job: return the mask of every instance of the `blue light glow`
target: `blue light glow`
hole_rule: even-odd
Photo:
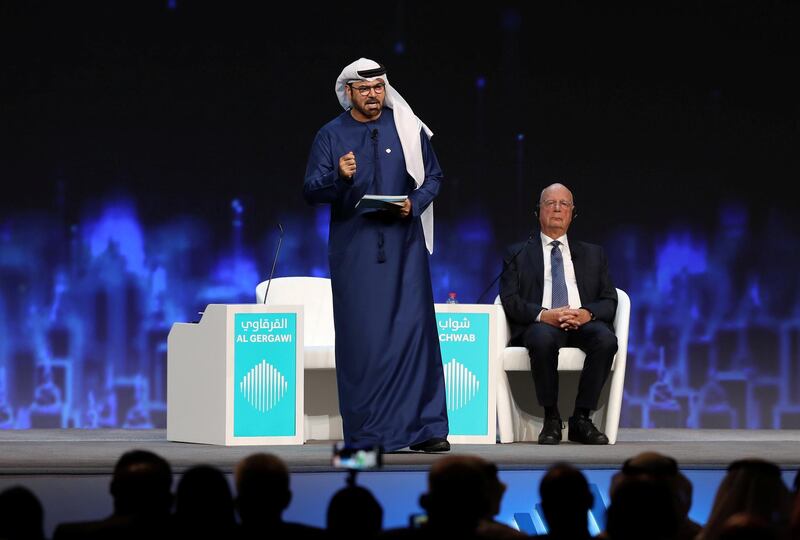
[[[255,286],[269,276],[279,237],[277,225],[265,227],[251,245],[247,208],[235,199],[230,203],[234,219],[215,231],[206,219],[186,215],[146,227],[137,215],[135,201],[115,199],[79,222],[60,223],[49,214],[9,216],[0,223],[0,359],[0,428],[164,426],[166,403],[166,337],[172,323],[195,320],[208,303],[247,303],[255,301]],[[686,228],[664,230],[657,240],[634,226],[610,233],[605,240],[615,284],[629,293],[633,304],[622,426],[636,427],[738,427],[761,428],[800,427],[800,385],[796,384],[800,314],[780,316],[773,311],[783,298],[797,297],[796,272],[787,272],[788,280],[751,256],[751,237],[768,237],[778,246],[794,246],[797,242],[774,223],[787,218],[777,215],[768,224],[769,236],[754,230],[744,205],[731,201],[719,208],[719,229],[710,237]],[[473,303],[500,271],[501,252],[491,219],[472,210],[456,220],[437,219],[437,242],[431,265],[434,299],[441,303],[454,290],[462,303]],[[328,276],[327,247],[329,208],[320,206],[300,215],[280,215],[285,232],[275,275]],[[789,250],[783,258],[788,268],[798,268],[797,254]],[[70,235],[61,251],[54,251],[52,238]],[[480,301],[490,303],[498,292],[496,284]]]
[[[132,205],[124,201],[107,206],[99,217],[95,221],[91,221],[83,227],[85,238],[88,242],[91,255],[94,259],[111,250],[119,254],[125,261],[127,270],[138,275],[144,274],[144,238],[141,226]]]

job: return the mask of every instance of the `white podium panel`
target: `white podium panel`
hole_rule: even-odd
[[[435,304],[435,310],[444,370],[449,426],[449,442],[457,444],[496,444],[496,388],[503,345],[498,342],[498,324],[506,324],[500,306],[483,304]]]
[[[206,308],[199,323],[174,323],[168,337],[167,384],[167,440],[224,445],[282,445],[303,443],[303,398],[304,378],[303,347],[303,307],[250,304],[236,305],[211,304]]]

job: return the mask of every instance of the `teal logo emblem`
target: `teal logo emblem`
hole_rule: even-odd
[[[284,396],[288,390],[288,380],[273,366],[264,360],[259,364],[253,367],[242,379],[239,384],[240,390],[246,401],[252,405],[258,411],[263,413],[271,410]]]
[[[233,436],[238,437],[261,437],[294,436],[296,423],[296,356],[297,322],[295,313],[236,313],[234,320],[234,377],[232,382],[234,398],[234,415]]]
[[[488,389],[489,315],[485,313],[451,313],[443,312],[436,314],[438,332],[443,362],[449,429],[450,435],[488,435]]]
[[[480,386],[480,382],[475,374],[471,372],[468,368],[454,358],[444,365],[444,371],[447,402],[447,408],[448,412],[458,410],[467,405],[477,394]]]

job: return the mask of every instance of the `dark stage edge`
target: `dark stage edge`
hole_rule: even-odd
[[[292,472],[323,472],[336,470],[330,464],[332,441],[313,441],[301,446],[240,446],[230,447],[166,441],[166,430],[106,430],[50,429],[0,431],[0,475],[110,474],[118,457],[124,452],[133,449],[150,450],[166,458],[177,473],[197,464],[211,464],[229,473],[240,459],[255,452],[271,452],[284,459]],[[800,430],[702,430],[680,429],[620,429],[617,445],[598,447],[584,446],[566,442],[558,446],[540,446],[534,443],[520,443],[485,445],[454,445],[450,454],[476,454],[492,461],[505,470],[543,469],[557,461],[567,461],[585,469],[601,469],[618,468],[626,458],[646,450],[654,450],[674,457],[684,469],[722,469],[737,458],[756,457],[770,460],[785,468],[798,468],[800,464]],[[407,451],[384,456],[384,471],[425,470],[444,454],[423,454]]]

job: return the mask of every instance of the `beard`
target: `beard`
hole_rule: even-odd
[[[351,102],[353,107],[361,114],[365,116],[370,118],[378,116],[381,112],[383,107],[383,103],[379,100],[371,98],[362,103]]]

